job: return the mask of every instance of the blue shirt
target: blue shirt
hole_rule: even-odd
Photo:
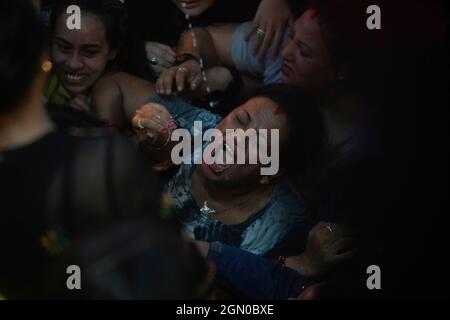
[[[242,223],[235,225],[225,225],[212,215],[203,215],[191,192],[191,177],[196,165],[183,163],[174,178],[168,184],[168,190],[172,197],[172,205],[174,210],[180,213],[186,231],[193,239],[208,242],[219,242],[243,249],[257,255],[263,255],[282,241],[289,230],[304,225],[306,218],[306,212],[303,200],[286,179],[281,178],[275,185],[270,199],[266,206]],[[197,108],[177,98],[169,100],[156,96],[149,101],[164,106],[181,127],[190,130],[191,134],[202,134],[194,131],[194,121],[203,121],[203,130],[214,128],[221,121],[221,117],[202,109]],[[193,157],[200,156],[203,150],[193,150]],[[203,148],[208,144],[204,143]]]
[[[265,85],[282,82],[282,76],[283,58],[279,53],[275,58],[270,50],[262,60],[253,54],[253,49],[258,36],[255,33],[249,41],[245,40],[246,35],[252,26],[252,22],[246,22],[239,25],[233,35],[231,47],[230,51],[233,62],[238,71],[249,74],[257,78],[262,78],[264,86]],[[283,48],[289,40],[289,29],[287,29],[281,47]]]

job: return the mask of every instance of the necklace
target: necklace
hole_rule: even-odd
[[[208,202],[204,201],[202,208],[200,208],[200,219],[204,222],[205,222],[212,217],[215,219],[214,215],[216,215],[220,213],[226,212],[235,208],[248,202],[252,197],[248,197],[247,199],[239,203],[228,208],[222,209],[222,210],[218,212],[212,208],[208,206]]]

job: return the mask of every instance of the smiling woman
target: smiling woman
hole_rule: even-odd
[[[108,72],[114,70],[114,63],[122,43],[126,16],[124,8],[121,2],[114,0],[107,1],[85,0],[59,1],[52,12],[51,23],[52,41],[51,52],[53,63],[55,67],[55,73],[51,79],[45,94],[49,102],[59,105],[69,105],[85,111],[90,111],[90,91],[99,78]],[[70,16],[66,12],[68,5],[77,5],[81,10],[81,30],[68,30],[66,23]]]

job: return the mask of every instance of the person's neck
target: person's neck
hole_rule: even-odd
[[[220,182],[214,182],[206,179],[198,170],[196,174],[194,173],[193,182],[197,185],[193,189],[197,196],[197,200],[201,202],[205,201],[214,206],[227,206],[229,207],[239,203],[245,202],[251,205],[252,199],[255,199],[259,202],[263,201],[272,194],[273,185],[253,184],[230,185]]]
[[[333,94],[322,94],[319,99],[319,105],[324,117],[324,121],[329,135],[331,137],[339,142],[340,138],[354,123],[360,119],[363,113],[357,98],[351,94],[341,93],[339,94],[335,93]]]
[[[0,150],[6,150],[20,147],[31,143],[48,134],[55,127],[47,114],[41,94],[33,96],[25,102],[15,108],[14,112],[0,116]]]

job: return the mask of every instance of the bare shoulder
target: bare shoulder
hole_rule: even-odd
[[[218,55],[220,60],[224,65],[232,67],[233,65],[230,53],[233,35],[237,28],[239,24],[215,24],[207,27],[206,29],[210,35],[212,39]]]
[[[116,86],[119,88],[123,101],[123,106],[125,115],[128,120],[132,119],[137,109],[138,109],[148,101],[151,97],[155,95],[154,84],[146,80],[124,72],[118,72],[111,75],[105,76],[104,82],[108,85]]]

